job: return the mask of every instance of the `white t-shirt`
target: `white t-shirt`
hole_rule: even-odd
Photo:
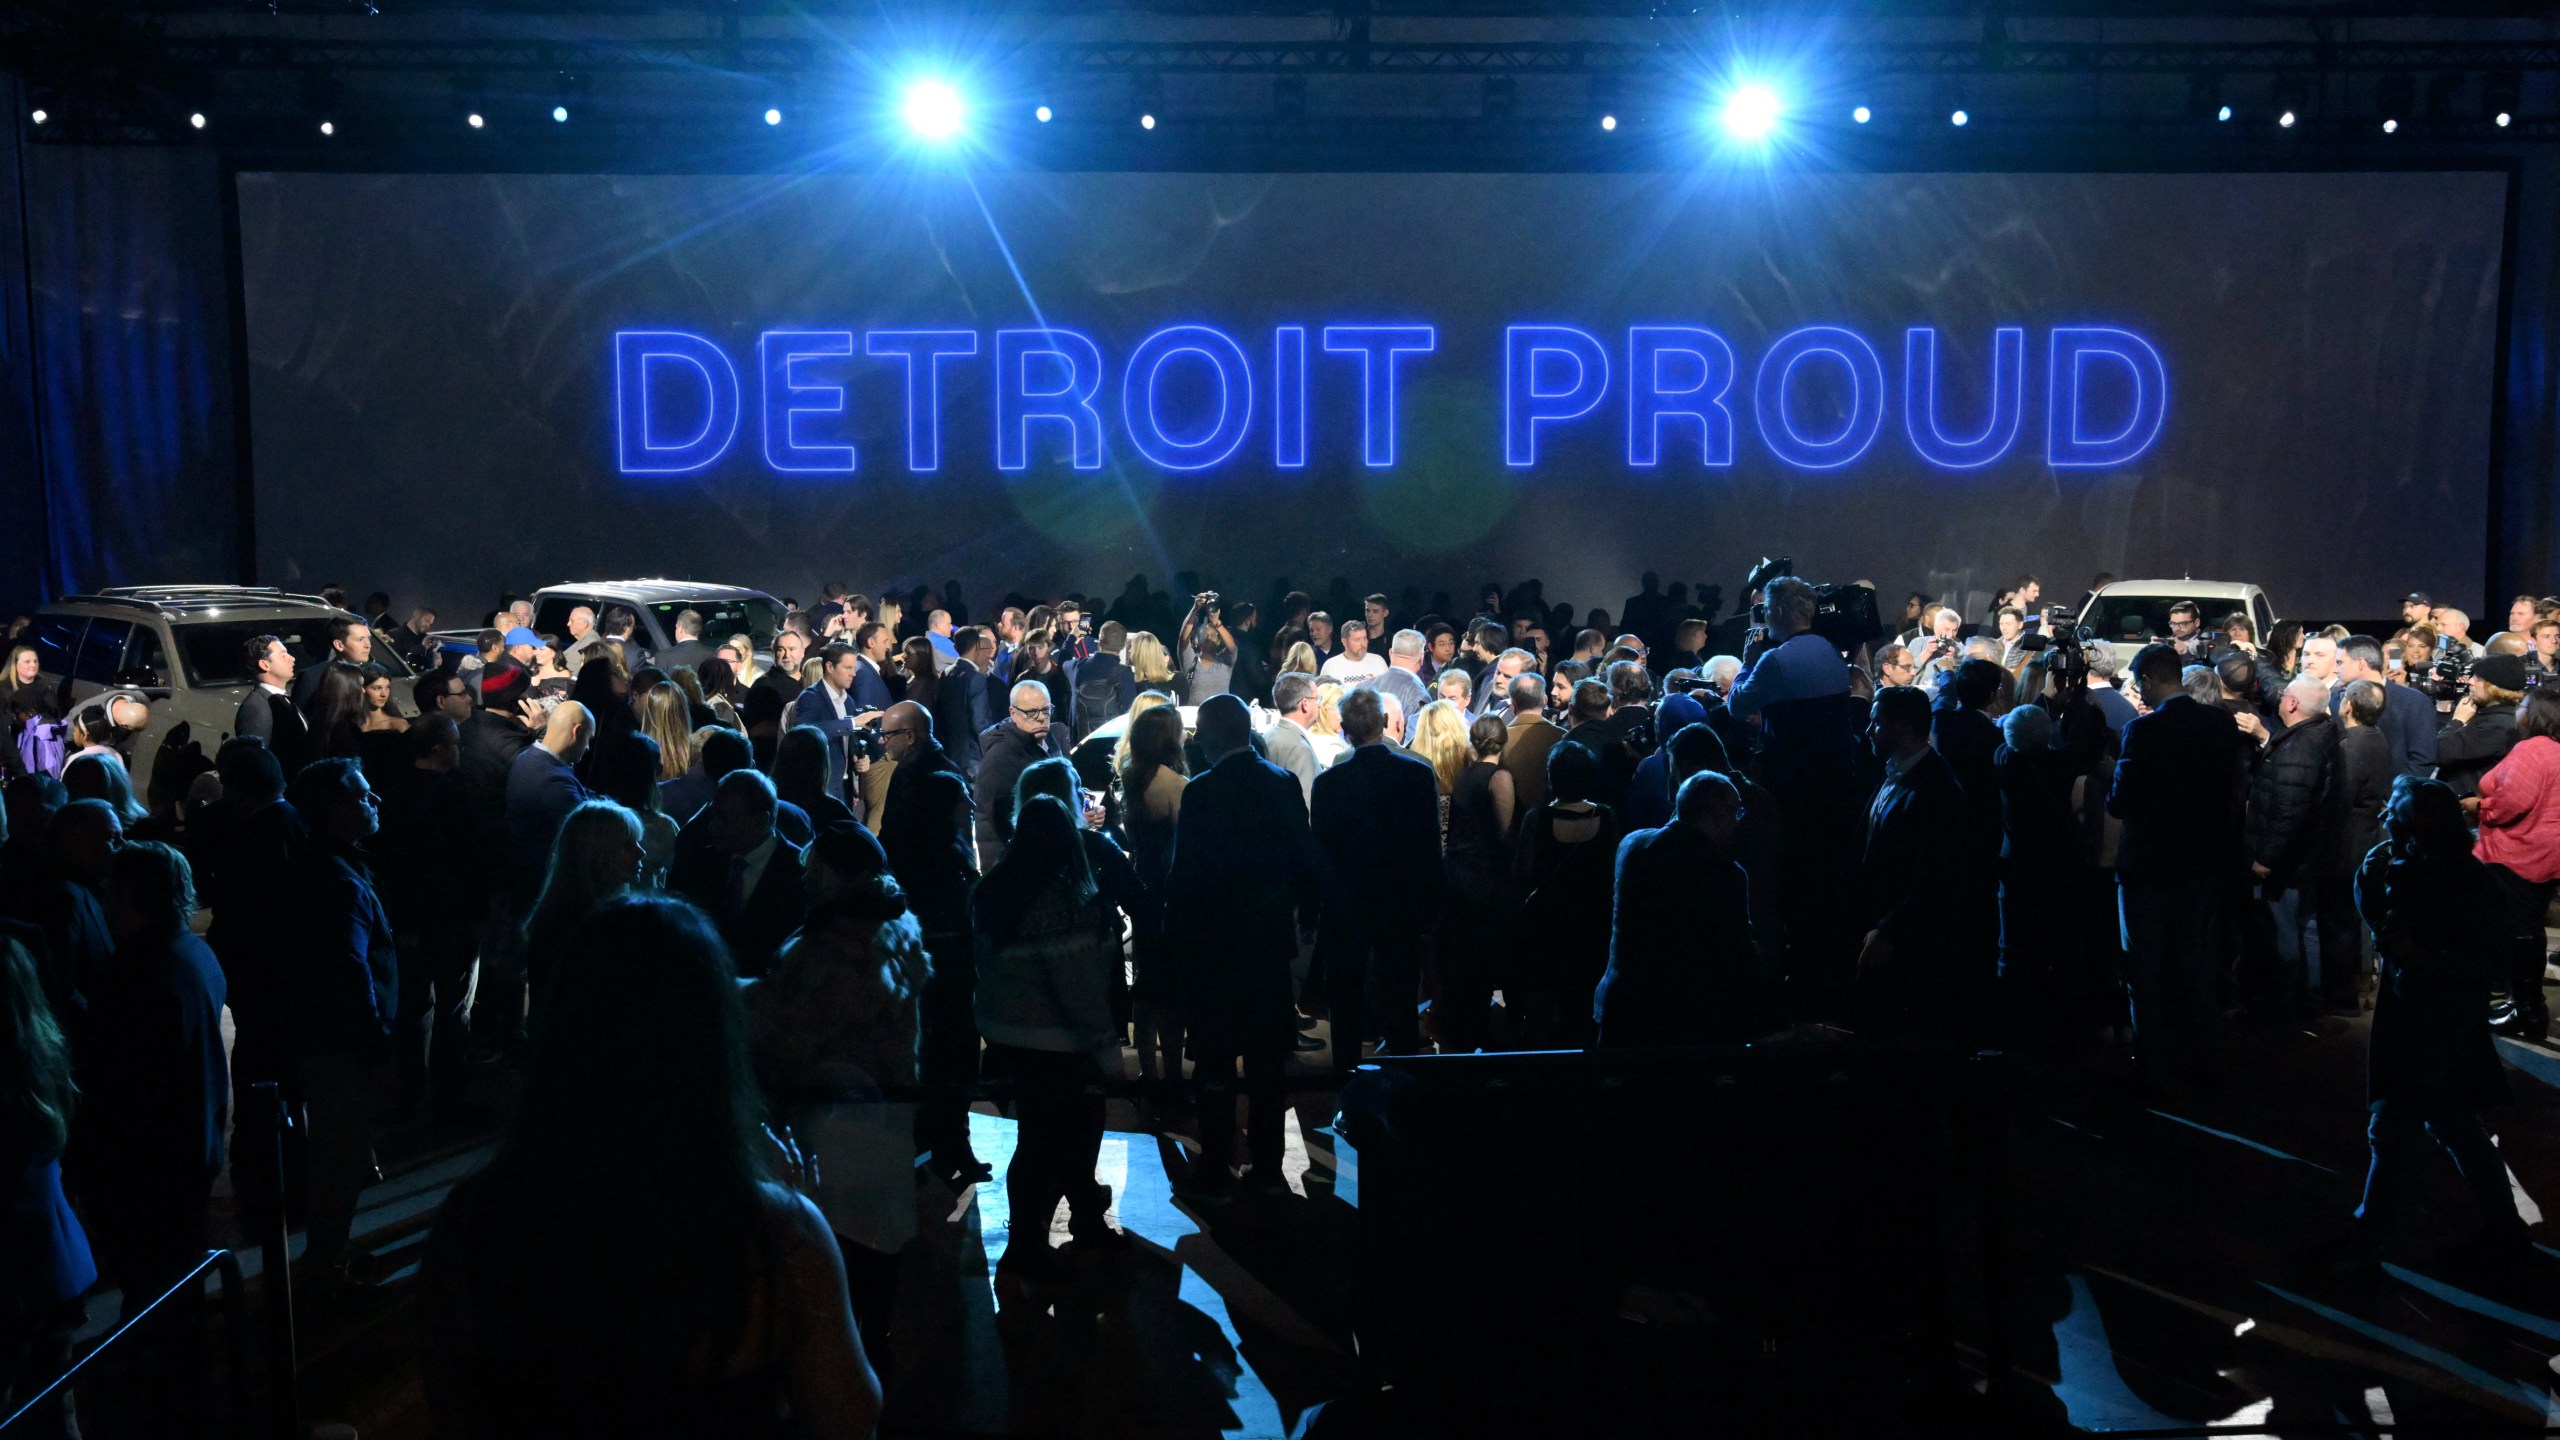
[[[1338,680],[1347,685],[1352,685],[1384,673],[1388,666],[1386,658],[1372,650],[1357,659],[1347,654],[1339,654],[1325,661],[1319,671],[1320,677]]]

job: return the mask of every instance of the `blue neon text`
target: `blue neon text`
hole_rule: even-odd
[[[612,337],[616,464],[625,474],[669,476],[703,471],[730,456],[750,406],[759,426],[755,457],[777,474],[842,475],[858,470],[855,434],[883,435],[896,415],[908,474],[941,472],[951,405],[992,420],[994,468],[1099,470],[1111,461],[1185,473],[1247,465],[1297,471],[1319,461],[1381,469],[1397,466],[1410,384],[1472,381],[1500,413],[1499,455],[1507,467],[1731,470],[1755,452],[1784,469],[1827,473],[1868,458],[1895,410],[1911,457],[1937,470],[1978,471],[2015,456],[2031,409],[2044,411],[2043,464],[2057,470],[2124,468],[2147,454],[2164,434],[2169,408],[2168,364],[2151,340],[2119,325],[2058,326],[2046,332],[2043,365],[2029,367],[2030,331],[2020,324],[1946,335],[1931,325],[1906,328],[1892,375],[1883,348],[1853,326],[1805,325],[1771,337],[1748,361],[1723,333],[1697,324],[1631,324],[1621,338],[1569,323],[1522,323],[1476,337],[1449,350],[1430,323],[1280,324],[1250,336],[1208,323],[1172,323],[1138,338],[1114,365],[1095,336],[1070,328],[942,329],[773,329],[755,335],[746,376],[722,341],[678,328],[623,330]]]

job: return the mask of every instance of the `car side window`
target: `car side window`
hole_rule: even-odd
[[[123,666],[123,655],[132,627],[128,621],[93,617],[77,654],[73,674],[76,681],[102,685],[111,684]]]
[[[71,674],[73,653],[78,643],[85,616],[39,616],[26,631],[26,640],[39,654],[42,672],[59,677]]]
[[[123,668],[138,684],[167,685],[172,683],[172,672],[161,637],[156,627],[150,624],[137,625],[127,649]]]
[[[2271,609],[2262,593],[2253,597],[2253,617],[2256,633],[2262,640],[2271,634],[2273,623]]]
[[[532,628],[541,634],[559,637],[565,641],[567,637],[567,618],[571,610],[583,602],[576,597],[555,595],[542,599],[537,607]]]

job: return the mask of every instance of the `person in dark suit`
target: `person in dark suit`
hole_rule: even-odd
[[[879,723],[885,757],[896,764],[883,804],[880,837],[890,868],[918,918],[932,966],[920,1006],[922,1079],[927,1083],[968,1084],[978,1079],[980,1039],[974,1015],[974,972],[969,895],[979,873],[973,857],[970,784],[935,742],[933,719],[923,706],[904,700],[890,707]],[[994,1171],[975,1156],[968,1137],[966,1103],[938,1099],[918,1105],[918,1145],[931,1152],[936,1173],[959,1184],[991,1179]]]
[[[350,1249],[350,1234],[358,1199],[371,1174],[373,1141],[382,1108],[383,1080],[397,1006],[397,966],[391,922],[380,900],[362,849],[379,825],[375,799],[357,761],[332,758],[315,761],[292,780],[287,796],[308,829],[310,843],[295,879],[286,957],[285,1016],[291,1059],[289,1096],[307,1115],[308,1263],[316,1274],[359,1284],[377,1278],[370,1258]]]
[[[240,705],[234,723],[235,736],[261,738],[276,755],[288,778],[312,757],[312,743],[309,728],[292,697],[296,667],[291,651],[273,635],[258,635],[245,642],[244,654],[253,689]]]
[[[190,866],[169,846],[134,841],[109,861],[109,917],[118,950],[92,987],[77,1050],[82,1099],[67,1161],[89,1217],[99,1260],[121,1289],[128,1318],[174,1283],[208,1248],[211,1190],[223,1164],[229,1075],[221,1028],[226,984],[211,949],[186,926],[194,902]]]
[[[2079,905],[2089,861],[2073,796],[2075,782],[2090,772],[2096,757],[2085,749],[2058,747],[2053,713],[2040,704],[2013,707],[2001,720],[2002,743],[1993,758],[1993,775],[2000,802],[2001,829],[1998,901],[1998,1014],[2010,1044],[2077,1016],[2084,965],[2082,938],[2087,926]],[[2104,725],[2104,710],[2091,707],[2092,727]]]
[[[805,687],[799,675],[807,640],[795,630],[781,630],[773,637],[773,663],[759,674],[737,710],[753,744],[759,765],[771,767],[780,733],[792,723],[787,718]]]
[[[678,613],[672,622],[673,642],[656,657],[658,666],[671,674],[677,668],[697,668],[716,652],[701,639],[702,616],[697,610],[688,609]]]
[[[851,698],[859,711],[884,710],[897,699],[883,670],[896,638],[889,628],[877,622],[866,622],[855,631],[854,647],[859,655],[850,688]]]
[[[1963,792],[1965,822],[1958,892],[1949,898],[1957,908],[1947,922],[1973,931],[1959,943],[1986,946],[1996,943],[1996,890],[2002,835],[2001,799],[1993,762],[2002,742],[2000,726],[1988,715],[2006,677],[2001,665],[1991,660],[1973,659],[1959,663],[1935,702],[1931,718],[1931,747],[1946,761]]]
[[[293,687],[292,703],[309,721],[320,692],[320,683],[331,662],[342,662],[360,670],[371,661],[374,641],[371,629],[364,621],[345,617],[328,620],[326,627],[330,649],[317,663],[297,667]]]
[[[981,733],[996,721],[991,700],[993,685],[988,672],[995,652],[992,633],[971,625],[954,632],[958,658],[941,677],[932,704],[936,735],[941,736],[951,761],[966,776],[975,778],[981,759]]]
[[[1968,815],[1964,793],[1951,767],[1930,744],[1932,720],[1929,696],[1917,687],[1895,686],[1878,691],[1870,707],[1868,742],[1886,773],[1867,810],[1856,885],[1868,925],[1857,956],[1857,1007],[1862,1030],[1930,1039],[1951,1039],[1981,1019],[1992,958],[1953,933],[1946,920],[1949,900],[1967,880]]]
[[[743,979],[764,975],[782,945],[800,927],[808,908],[803,882],[804,848],[779,835],[775,825],[775,795],[771,782],[759,772],[744,768],[722,777],[708,808],[708,844],[688,848],[680,845],[668,886],[710,913]]]
[[[1748,884],[1734,853],[1739,835],[1740,791],[1721,774],[1701,770],[1681,782],[1670,823],[1630,834],[1619,844],[1608,967],[1594,995],[1593,1015],[1602,1048],[1748,1042],[1753,1033],[1758,1006]]]
[[[873,709],[886,710],[886,702],[876,707],[866,706],[854,690],[860,655],[853,647],[832,643],[821,652],[822,666],[820,681],[801,690],[788,712],[787,728],[812,727],[825,737],[828,753],[826,773],[828,787],[842,798],[852,777],[848,737]]]
[[[2124,822],[2118,857],[2121,915],[2137,1045],[2146,1074],[2157,1080],[2218,1069],[2223,1029],[2218,977],[2227,948],[2234,881],[2243,867],[2242,829],[2251,744],[2228,713],[2190,698],[2181,684],[2182,660],[2174,646],[2156,642],[2139,651],[2132,668],[2149,711],[2127,727],[2108,802],[2109,812]]]
[[[2481,1022],[2507,941],[2507,908],[2484,864],[2475,858],[2457,797],[2442,782],[2397,777],[2385,814],[2386,839],[2362,861],[2355,884],[2358,909],[2376,937],[2381,963],[2369,1053],[2369,1170],[2355,1220],[2367,1239],[2407,1202],[2407,1158],[2429,1133],[2454,1161],[2486,1221],[2481,1248],[2511,1265],[2533,1258],[2526,1226],[2519,1216],[2505,1165],[2478,1120],[2477,1111],[2506,1097],[2507,1085],[2491,1034]]]
[[[583,705],[567,701],[552,711],[543,739],[519,752],[511,766],[506,787],[507,820],[512,861],[510,873],[519,901],[528,905],[547,865],[553,841],[567,813],[594,796],[577,778],[574,767],[584,755],[593,733],[593,720]]]
[[[1421,950],[1442,902],[1437,780],[1429,764],[1386,740],[1386,715],[1377,691],[1356,688],[1343,693],[1340,706],[1344,734],[1354,748],[1316,779],[1311,817],[1315,840],[1329,870],[1321,926],[1333,1020],[1334,1066],[1339,1071],[1358,1063],[1360,1043],[1374,1025],[1393,1052],[1414,1054],[1423,1048],[1416,1014]],[[1364,1001],[1373,990],[1380,1014],[1368,1017]]]
[[[1291,973],[1298,947],[1298,917],[1319,895],[1319,869],[1300,788],[1293,775],[1254,754],[1249,709],[1232,695],[1213,696],[1198,709],[1197,734],[1209,765],[1184,788],[1165,893],[1164,938],[1177,970],[1200,1104],[1202,1159],[1183,1188],[1213,1197],[1228,1188],[1235,1126],[1233,1083],[1240,1063],[1246,1080],[1251,1184],[1268,1191],[1281,1183],[1286,1101],[1281,1076],[1297,1037]],[[1337,1044],[1357,1052],[1357,1028],[1345,1032],[1337,1010]],[[1411,762],[1429,785],[1429,767]],[[1366,712],[1380,713],[1373,696]]]
[[[2364,858],[2382,838],[2382,817],[2400,768],[2385,734],[2379,727],[2385,701],[2379,684],[2357,681],[2340,688],[2346,693],[2334,712],[2340,728],[2337,750],[2339,821],[2322,874],[2319,927],[2326,1007],[2339,1015],[2362,1008],[2359,984],[2371,961],[2370,934],[2355,909],[2355,877]],[[2332,958],[2351,963],[2327,964]]]
[[[1073,731],[1078,738],[1088,735],[1097,727],[1128,710],[1137,692],[1136,678],[1121,656],[1127,642],[1126,630],[1118,621],[1105,622],[1098,633],[1095,653],[1068,666],[1074,697]]]

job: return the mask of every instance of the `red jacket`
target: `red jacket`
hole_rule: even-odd
[[[2519,742],[2480,782],[2479,830],[2475,853],[2483,861],[2505,866],[2526,881],[2547,882],[2560,878],[2560,740],[2532,736]]]

